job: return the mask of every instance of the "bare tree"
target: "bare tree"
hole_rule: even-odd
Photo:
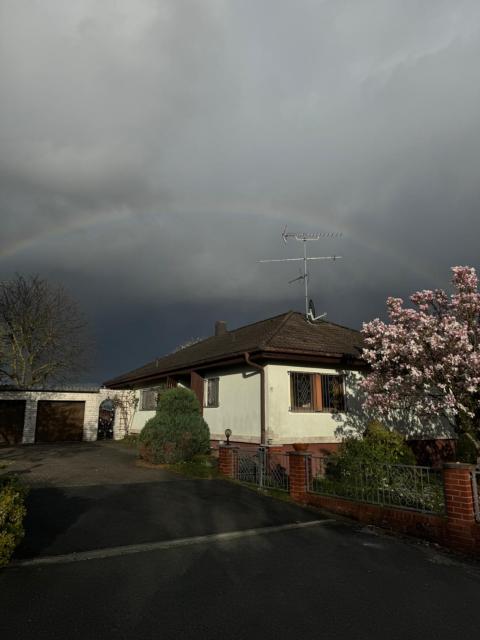
[[[47,383],[67,381],[84,370],[91,345],[87,335],[85,320],[77,304],[61,286],[55,286],[38,276],[26,277],[17,274],[12,280],[0,283],[0,383],[25,388],[36,386],[44,387]]]

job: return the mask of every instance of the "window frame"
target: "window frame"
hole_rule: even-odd
[[[218,376],[205,379],[205,399],[204,408],[219,408],[219,385],[220,379]],[[214,389],[213,398],[211,396],[210,391],[212,385]]]
[[[289,371],[290,381],[290,406],[289,410],[294,413],[346,413],[347,411],[345,380],[345,375],[304,371]],[[297,406],[295,400],[295,380],[296,376],[308,376],[310,380],[310,406]],[[328,383],[332,380],[337,381],[337,378],[341,390],[339,406],[335,407],[332,398],[335,392],[331,393]]]
[[[147,387],[149,388],[144,388],[140,390],[140,394],[139,411],[155,411],[158,403],[158,396],[161,389],[158,387]],[[150,406],[145,406],[145,400],[151,393],[155,394],[155,405],[152,409]]]
[[[177,383],[175,379],[168,376],[162,380],[164,382],[160,382],[154,386],[142,388],[139,389],[139,394],[138,411],[156,411],[157,409],[160,397],[161,394],[170,389],[177,387]],[[156,392],[156,397],[155,406],[152,408],[144,408],[143,401],[144,392]]]

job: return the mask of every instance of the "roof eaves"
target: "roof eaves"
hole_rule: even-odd
[[[267,347],[262,350],[268,353],[282,353],[294,355],[300,355],[304,354],[309,355],[317,355],[320,357],[338,357],[351,356],[361,358],[361,351],[359,348],[359,354],[357,357],[353,352],[339,351],[325,351],[306,349],[299,349],[279,347]]]
[[[178,374],[191,370],[209,367],[214,367],[226,362],[237,359],[242,358],[245,351],[243,348],[242,350],[225,354],[221,356],[212,357],[186,363],[180,366],[169,367],[164,369],[151,370],[143,374],[134,376],[125,375],[105,382],[105,386],[118,385],[123,383],[130,384],[152,378]],[[251,353],[257,353],[259,350],[256,346],[246,350]]]

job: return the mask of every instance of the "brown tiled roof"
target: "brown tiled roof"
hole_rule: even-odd
[[[293,311],[289,312],[230,331],[222,335],[210,337],[176,352],[157,359],[141,367],[106,382],[106,386],[118,387],[123,384],[128,385],[144,379],[156,376],[160,377],[191,368],[212,365],[245,353],[262,353],[264,357],[282,354],[291,355],[293,360],[295,355],[306,354],[319,357],[349,358],[360,359],[363,339],[360,332],[332,323],[324,321],[313,323],[307,322],[304,315]]]

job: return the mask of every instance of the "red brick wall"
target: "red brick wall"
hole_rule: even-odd
[[[231,446],[222,445],[219,447],[218,464],[219,472],[228,477],[234,477],[234,471],[235,457],[237,449]]]
[[[307,468],[311,461],[309,454],[292,452],[294,453],[289,453],[289,486],[290,496],[295,500],[302,502],[306,502],[307,498],[306,487]]]
[[[369,524],[400,532],[405,534],[424,538],[431,541],[444,542],[445,538],[446,518],[439,516],[421,513],[408,510],[383,507],[377,505],[355,502],[345,499],[308,493],[307,498],[308,504]]]
[[[480,555],[480,524],[475,521],[471,473],[473,469],[472,465],[457,463],[445,463],[443,471],[443,476],[446,505],[446,516],[426,514],[411,510],[374,505],[330,496],[324,496],[301,490],[307,486],[306,477],[302,479],[301,474],[305,475],[306,465],[296,464],[293,492],[291,479],[291,495],[295,500],[364,522],[436,542],[458,551]],[[291,454],[290,461],[291,468],[296,456]],[[308,454],[304,454],[308,466]]]
[[[416,456],[417,464],[436,467],[440,467],[445,462],[453,461],[455,458],[455,440],[443,439],[441,440],[409,440],[408,444]],[[308,451],[314,455],[328,455],[337,451],[340,443],[336,442],[329,443],[308,443]],[[242,449],[258,449],[259,443],[249,443],[232,440],[231,444]],[[293,451],[293,442],[292,444],[274,445],[270,447],[273,450],[286,453]],[[211,440],[211,447],[215,452],[219,446],[219,440]]]
[[[328,455],[336,451],[339,447],[339,443],[308,443],[308,451],[315,455]],[[246,450],[258,450],[260,445],[257,443],[248,443],[232,440],[230,440],[231,445]],[[283,445],[269,445],[269,450],[281,453],[286,453],[294,451],[293,444],[285,444]],[[214,452],[218,450],[219,446],[219,440],[211,440],[210,445]]]
[[[470,473],[473,469],[472,465],[457,463],[449,463],[444,465],[444,483],[446,500],[447,524],[447,536],[452,546],[468,551],[476,549],[480,552],[478,544],[480,538],[479,531],[479,526],[475,521],[472,483]]]
[[[480,555],[480,523],[476,523],[475,518],[471,477],[472,465],[457,463],[445,463],[443,470],[443,476],[446,505],[446,512],[444,516],[427,514],[412,510],[369,504],[346,499],[312,493],[307,491],[307,478],[311,457],[310,453],[290,452],[288,456],[290,487],[290,495],[297,502],[310,505],[366,523],[436,542],[458,551]],[[219,469],[226,477],[233,477],[236,447],[221,445],[219,449]]]

